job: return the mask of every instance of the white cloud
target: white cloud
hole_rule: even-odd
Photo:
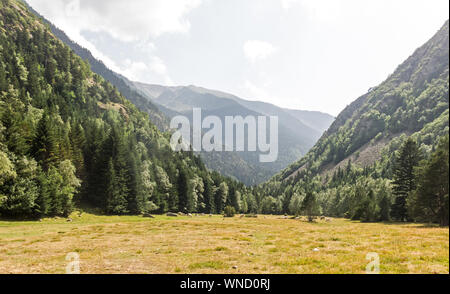
[[[157,37],[165,33],[185,33],[189,31],[190,27],[190,23],[186,17],[190,11],[200,5],[201,0],[154,0],[150,1],[144,0],[68,0],[28,0],[29,4],[38,11],[50,19],[58,26],[65,28],[69,26],[76,27],[79,31],[88,30],[86,31],[106,32],[115,38],[128,42]]]
[[[137,81],[142,81],[149,69],[147,65],[145,63],[141,62],[137,62],[127,59],[126,61],[125,59],[125,64],[126,68],[123,71],[124,74],[132,80]]]
[[[271,44],[267,42],[256,40],[250,40],[246,42],[245,43],[243,47],[243,48],[245,56],[252,62],[256,62],[257,60],[261,60],[265,59],[271,55],[276,51],[276,48]]]
[[[169,75],[168,70],[164,62],[161,58],[157,57],[153,57],[149,66],[149,69],[156,74],[160,76],[163,80],[165,85],[174,85],[174,84]]]
[[[155,83],[170,86],[175,85],[170,77],[168,70],[163,60],[155,56],[151,58],[150,63],[145,63],[141,61],[133,61],[129,59],[125,60],[123,65],[119,70],[120,73],[126,76],[130,79],[134,81]]]
[[[97,58],[101,60],[111,69],[124,75],[129,78],[147,82],[155,82],[147,79],[156,75],[160,77],[159,83],[172,84],[167,68],[162,59],[155,55],[156,47],[151,40],[168,33],[187,33],[190,28],[190,23],[187,18],[188,12],[200,5],[201,0],[154,0],[150,1],[144,0],[45,0],[26,0],[32,7],[62,30],[72,39],[80,45],[88,49]],[[83,36],[82,32],[106,33],[116,40],[127,43],[146,53],[145,61],[114,61],[97,49],[94,44],[90,42]]]

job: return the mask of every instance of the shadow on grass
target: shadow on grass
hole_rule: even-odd
[[[439,224],[431,223],[423,223],[405,222],[381,222],[382,224],[389,225],[403,226],[407,228],[425,228],[423,229],[430,228],[448,228],[448,226],[440,226]]]
[[[13,223],[22,222],[35,222],[39,221],[40,218],[19,218],[5,217],[1,217],[0,215],[0,222],[9,222]]]
[[[28,217],[22,217],[0,216],[0,221],[3,222],[16,222],[14,223],[23,222],[38,222],[42,219],[46,218],[63,219],[70,219],[70,216],[66,217],[62,216],[53,216],[49,215],[51,216],[47,216],[41,217],[42,216]],[[72,213],[75,213],[81,216],[84,213],[93,215],[98,216],[105,216],[105,214],[99,209],[92,206],[88,204],[83,203],[81,204],[77,204]]]
[[[423,223],[405,222],[385,221],[366,221],[354,220],[350,220],[351,223],[370,224],[379,224],[395,226],[402,226],[406,228],[424,228],[422,229],[431,228],[449,228],[449,226],[440,226],[439,224],[435,223]]]
[[[80,203],[76,206],[75,211],[76,212],[81,213],[85,213],[97,216],[105,216],[105,214],[102,210],[91,205],[87,203]]]

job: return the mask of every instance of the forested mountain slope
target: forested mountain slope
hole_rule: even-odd
[[[332,169],[339,164],[351,158],[361,166],[371,165],[377,160],[381,159],[381,149],[393,143],[393,139],[402,135],[420,134],[419,138],[419,144],[424,146],[432,146],[437,138],[448,132],[448,119],[449,35],[448,20],[437,34],[403,63],[397,69],[387,80],[358,99],[346,108],[307,155],[298,162],[283,172],[280,178],[284,179],[293,175],[305,168],[311,173],[320,173]]]
[[[173,152],[169,145],[168,134],[162,134],[150,120],[147,113],[140,111],[111,84],[90,70],[89,64],[76,55],[71,49],[58,39],[43,22],[29,11],[23,2],[12,0],[1,0],[0,5],[0,216],[13,218],[67,215],[73,210],[75,204],[89,204],[102,213],[118,214],[162,213],[167,211],[200,212],[221,212],[226,205],[238,206],[245,198],[247,191],[243,185],[207,170],[199,158],[188,152]]]
[[[31,7],[28,6],[29,10],[37,16],[41,18],[44,23],[48,24],[53,34],[72,49],[76,54],[89,63],[92,71],[98,74],[108,81],[118,89],[121,94],[139,108],[139,109],[148,113],[152,122],[161,130],[164,131],[168,130],[169,123],[167,117],[165,117],[161,111],[135,88],[132,83],[123,76],[118,74],[106,67],[104,63],[93,56],[90,51],[73,42],[65,33],[43,17]]]
[[[448,179],[449,159],[449,21],[427,42],[403,63],[379,86],[372,89],[346,108],[307,155],[266,183],[256,188],[254,192],[264,198],[262,207],[269,207],[269,212],[288,212],[297,214],[338,216],[367,221],[426,221],[448,225],[449,213],[449,183]]]

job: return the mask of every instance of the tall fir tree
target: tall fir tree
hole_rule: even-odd
[[[36,160],[40,163],[45,171],[47,171],[51,165],[56,163],[58,159],[58,148],[55,136],[54,131],[52,127],[48,113],[44,113],[44,114],[38,124],[35,136],[33,140],[31,149],[31,153]]]
[[[305,197],[302,202],[301,207],[301,211],[305,213],[308,218],[308,221],[312,222],[314,219],[319,213],[319,208],[316,197],[314,193],[310,191],[308,191]]]
[[[189,198],[188,193],[188,182],[187,173],[184,167],[180,166],[179,169],[179,173],[177,186],[178,190],[178,196],[179,210],[185,212],[187,211],[188,207]]]
[[[407,200],[409,193],[416,189],[416,178],[414,172],[415,167],[417,167],[422,157],[419,150],[416,142],[409,137],[401,147],[395,160],[393,172],[393,193],[395,197],[394,203],[392,207],[391,215],[394,220],[401,221],[408,221],[407,204]]]
[[[449,226],[449,135],[442,139],[439,145],[435,151],[431,156],[429,160],[424,160],[417,169],[417,189],[412,193],[412,197],[408,201],[408,205],[412,216],[419,221],[434,222],[438,223],[442,226]]]
[[[108,162],[105,181],[106,187],[105,193],[106,205],[106,213],[111,214],[123,214],[127,212],[127,202],[125,197],[121,193],[117,186],[117,178],[112,157]]]

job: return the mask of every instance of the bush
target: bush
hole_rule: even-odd
[[[236,213],[236,212],[235,208],[231,206],[227,206],[224,211],[224,216],[227,217],[234,217]]]

